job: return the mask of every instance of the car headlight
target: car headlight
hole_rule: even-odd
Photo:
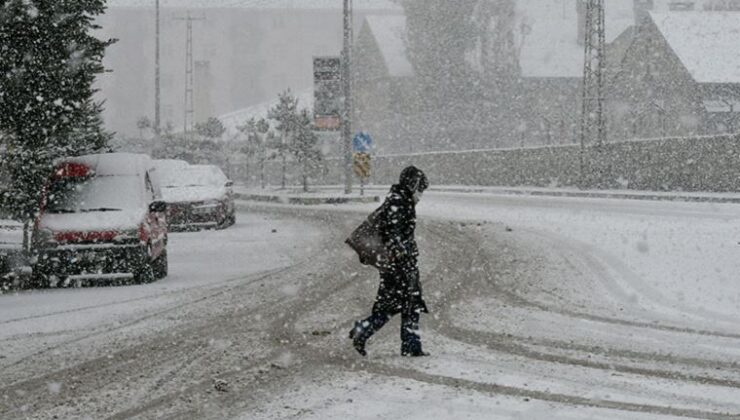
[[[198,214],[210,213],[218,211],[221,206],[221,202],[217,200],[211,200],[204,202],[193,207],[193,211]]]
[[[214,208],[219,206],[221,205],[220,201],[216,200],[210,200],[208,201],[203,203],[202,207],[210,207]]]

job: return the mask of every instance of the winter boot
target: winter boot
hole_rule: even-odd
[[[403,357],[423,357],[430,356],[430,353],[421,350],[417,351],[403,352],[401,353]]]
[[[353,346],[358,353],[364,357],[368,355],[365,349],[366,341],[366,332],[361,321],[356,321],[353,329],[349,333],[349,338],[353,340]]]

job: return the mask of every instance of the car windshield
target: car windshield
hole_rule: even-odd
[[[162,184],[164,188],[177,188],[200,187],[219,187],[224,186],[227,181],[226,176],[222,173],[220,169],[216,168],[204,167],[206,168],[188,168],[183,170],[173,171],[162,176]]]
[[[119,211],[140,207],[142,203],[140,192],[139,180],[138,176],[95,176],[86,178],[76,177],[68,177],[56,179],[50,185],[46,210],[50,213],[73,213]]]

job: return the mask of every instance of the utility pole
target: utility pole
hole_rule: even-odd
[[[586,168],[585,155],[586,143],[594,143],[597,147],[603,145],[606,140],[606,127],[604,111],[604,99],[605,88],[604,84],[605,54],[605,23],[604,0],[579,0],[581,8],[585,2],[585,54],[582,93],[581,133],[580,144],[580,161],[581,181],[584,185]]]
[[[206,19],[203,17],[192,17],[189,10],[185,18],[174,18],[178,20],[186,21],[186,54],[185,77],[185,89],[184,112],[184,123],[183,128],[185,133],[192,132],[194,125],[194,73],[193,50],[193,21],[201,21]]]
[[[161,87],[160,83],[161,79],[160,68],[160,0],[155,0],[156,17],[155,30],[156,35],[155,46],[155,111],[154,126],[155,138],[158,139],[161,133]]]
[[[343,38],[342,63],[342,75],[344,99],[344,109],[342,121],[342,140],[344,148],[345,172],[345,194],[352,194],[352,115],[351,58],[352,26],[352,11],[351,0],[343,0]]]

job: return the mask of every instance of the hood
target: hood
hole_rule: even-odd
[[[224,198],[226,194],[226,189],[222,187],[220,188],[212,186],[183,186],[185,187],[167,188],[162,188],[162,194],[163,200],[168,203],[199,202],[213,200],[219,200]]]
[[[393,184],[390,190],[391,195],[392,194],[396,194],[402,197],[407,200],[412,201],[413,201],[413,193],[410,189],[403,185],[397,184]]]
[[[145,219],[146,215],[146,211],[138,209],[126,209],[119,211],[98,212],[80,213],[47,213],[42,216],[39,227],[42,229],[47,229],[53,232],[59,232],[120,231],[137,229]]]
[[[423,171],[419,169],[414,166],[409,166],[402,171],[399,180],[399,184],[407,188],[412,192],[418,191],[423,192],[429,187],[429,183],[427,178]]]

